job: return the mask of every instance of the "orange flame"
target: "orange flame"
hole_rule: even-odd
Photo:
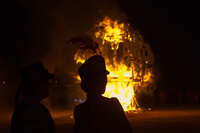
[[[108,76],[108,81],[105,92],[103,95],[108,98],[115,97],[119,100],[122,106],[125,111],[136,110],[140,107],[139,106],[136,97],[136,89],[144,87],[144,83],[152,83],[152,72],[150,67],[146,69],[145,65],[149,63],[153,59],[144,57],[144,54],[139,52],[143,50],[141,44],[137,43],[136,38],[136,34],[129,31],[129,24],[124,23],[120,23],[116,20],[114,21],[109,17],[105,17],[103,21],[99,22],[96,26],[97,31],[94,34],[96,40],[100,40],[99,44],[100,50],[101,48],[102,55],[105,59],[107,70],[111,72]],[[85,51],[85,54],[79,51],[77,51],[74,57],[75,63],[84,63],[87,58],[88,60],[88,52]],[[133,48],[137,46],[139,50]],[[121,45],[121,48],[118,46]],[[125,60],[128,58],[128,61]]]
[[[98,27],[103,27],[102,30],[95,32],[95,37],[97,38],[101,38],[103,40],[102,44],[105,44],[105,40],[106,41],[110,42],[112,50],[113,49],[118,49],[120,43],[124,42],[125,39],[131,41],[132,41],[131,35],[130,33],[126,31],[124,23],[119,24],[119,22],[117,21],[112,21],[109,17],[105,17],[103,21],[99,23]]]

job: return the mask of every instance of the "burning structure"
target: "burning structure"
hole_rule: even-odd
[[[106,16],[103,20],[97,23],[94,27],[89,33],[92,39],[87,38],[72,39],[71,42],[79,42],[80,46],[78,50],[76,51],[74,56],[74,60],[77,64],[79,63],[83,63],[90,57],[96,54],[102,55],[105,59],[107,70],[111,71],[108,77],[108,81],[105,92],[103,95],[108,98],[115,97],[119,100],[125,111],[129,111],[132,110],[137,111],[140,107],[136,95],[142,90],[152,89],[154,84],[153,67],[154,61],[153,54],[150,48],[149,44],[145,43],[140,33],[136,30],[132,29],[129,23],[125,22],[121,22],[117,20],[114,20],[110,17]],[[78,76],[76,80],[81,80]]]

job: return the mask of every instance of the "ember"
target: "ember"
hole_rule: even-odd
[[[103,20],[96,25],[92,33],[92,37],[99,45],[96,53],[89,49],[81,49],[77,50],[74,56],[74,60],[78,63],[84,63],[84,61],[93,55],[97,54],[101,54],[105,58],[106,66],[110,73],[108,76],[108,81],[105,92],[103,95],[108,98],[113,97],[117,97],[123,107],[125,111],[135,110],[136,112],[140,108],[136,96],[139,91],[146,88],[153,83],[153,75],[152,71],[153,59],[153,55],[150,48],[148,44],[145,43],[141,35],[136,30],[133,32],[129,24],[125,22],[121,23],[117,20],[113,20],[109,17],[105,17]]]

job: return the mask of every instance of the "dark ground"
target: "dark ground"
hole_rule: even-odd
[[[178,132],[185,133],[200,133],[200,108],[189,108],[191,109],[183,108],[173,108],[169,109],[157,109],[152,111],[148,111],[136,113],[131,113],[127,114],[129,120],[132,126],[133,130],[134,133],[147,133],[145,132],[154,133],[180,133]],[[68,110],[70,111],[62,112],[52,112],[53,117],[54,117],[58,133],[72,133],[73,131],[73,127],[72,110]],[[3,111],[0,115],[0,133],[8,133],[9,131],[9,119],[11,115],[11,113]]]

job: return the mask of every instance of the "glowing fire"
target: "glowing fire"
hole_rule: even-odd
[[[136,90],[143,88],[152,82],[152,69],[149,64],[152,64],[152,60],[151,53],[148,46],[141,40],[141,35],[129,31],[129,24],[125,23],[121,23],[115,19],[114,21],[109,17],[105,17],[103,21],[99,22],[99,24],[95,26],[96,31],[93,32],[94,40],[99,43],[100,54],[105,58],[106,66],[107,70],[111,72],[108,76],[108,81],[105,92],[103,95],[108,98],[113,97],[117,97],[125,111],[133,110],[137,110],[139,106],[136,97]],[[74,56],[74,60],[78,63],[84,63],[85,60],[92,56],[92,52],[79,49]],[[149,55],[144,54],[145,52]],[[147,50],[143,49],[146,48]]]
[[[127,31],[126,31],[124,23],[119,24],[117,20],[116,21],[112,21],[109,17],[105,17],[103,21],[99,23],[98,27],[103,27],[103,30],[102,30],[95,32],[96,39],[97,38],[101,38],[103,40],[102,44],[105,44],[105,40],[106,41],[110,42],[112,49],[118,49],[119,45],[119,43],[125,42],[124,41],[125,39],[129,39],[127,40],[132,41],[132,39],[130,33]]]
[[[136,100],[135,96],[135,92],[133,88],[134,86],[134,82],[132,82],[133,80],[132,70],[128,70],[128,69],[125,64],[120,64],[116,69],[111,66],[108,65],[107,68],[110,72],[110,73],[108,76],[108,81],[104,95],[105,96],[109,98],[112,97],[117,97],[123,107],[125,111],[132,110],[136,110],[137,101]]]

